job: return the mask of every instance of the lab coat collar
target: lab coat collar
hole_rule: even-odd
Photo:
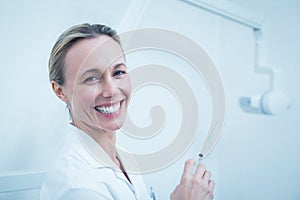
[[[74,134],[75,133],[84,149],[89,155],[88,158],[85,158],[86,160],[92,167],[97,168],[102,168],[106,167],[115,169],[116,170],[120,170],[119,168],[112,160],[100,145],[89,135],[80,129],[76,127],[73,125],[71,125],[73,129]],[[117,147],[117,155],[127,173],[138,173],[139,171],[138,165],[133,155],[130,153],[124,150]]]
[[[104,150],[93,138],[83,131],[73,125],[71,125],[73,129],[73,133],[76,135],[79,140],[80,143],[83,147],[85,151],[90,155],[84,159],[94,168],[101,168],[106,167],[111,168],[118,169],[117,165],[115,164]]]

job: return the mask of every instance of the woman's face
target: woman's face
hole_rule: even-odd
[[[125,118],[131,91],[131,86],[126,67],[123,52],[119,44],[111,38],[103,35],[96,38],[82,40],[77,43],[67,52],[65,60],[65,85],[62,87],[72,114],[73,123],[80,128],[88,128],[96,130],[100,129],[107,131],[113,131],[118,129],[123,125]]]

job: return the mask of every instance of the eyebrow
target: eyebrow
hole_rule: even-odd
[[[97,73],[102,72],[97,68],[94,68],[90,69],[86,71],[81,75],[84,76],[89,73]],[[119,63],[117,64],[113,67],[114,70],[119,67],[121,66],[125,66],[126,69],[127,67],[125,63]]]
[[[125,63],[120,63],[116,64],[113,68],[115,69],[121,66],[124,66],[126,69],[127,67]]]

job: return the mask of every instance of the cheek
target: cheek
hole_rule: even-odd
[[[83,107],[92,105],[94,103],[96,94],[95,95],[96,88],[94,87],[82,87],[74,89],[73,98],[71,98],[75,101],[73,103],[77,105],[79,107]]]
[[[120,84],[120,88],[124,93],[127,97],[130,97],[132,88],[130,79],[128,77],[126,78],[121,80],[119,84]]]
[[[126,97],[127,97],[126,104],[126,109],[128,106],[130,101],[132,88],[130,79],[128,78],[124,79],[123,78],[121,82],[120,83],[120,88],[123,92]]]

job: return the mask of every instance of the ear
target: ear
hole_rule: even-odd
[[[52,88],[54,92],[58,98],[65,102],[68,102],[68,99],[65,93],[64,92],[63,87],[61,85],[54,81],[51,81]]]

